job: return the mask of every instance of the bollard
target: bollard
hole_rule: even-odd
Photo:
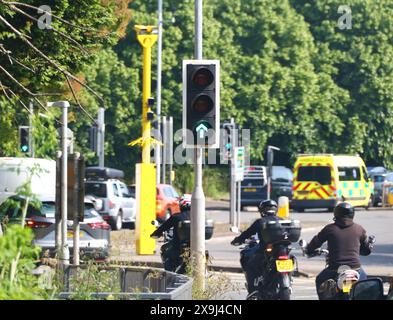
[[[278,198],[278,216],[285,219],[288,218],[289,218],[289,201],[288,197],[284,196],[282,196]]]

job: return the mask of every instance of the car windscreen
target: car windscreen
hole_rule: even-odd
[[[97,218],[101,217],[97,211],[95,209],[94,205],[91,203],[85,203],[84,218]]]
[[[330,185],[331,183],[331,174],[330,167],[326,166],[303,166],[298,169],[297,181],[314,181],[318,182],[322,185]]]
[[[339,176],[339,180],[342,181],[358,181],[361,179],[360,174],[360,168],[358,167],[338,167]]]
[[[106,184],[104,183],[100,183],[86,182],[85,185],[85,194],[88,195],[93,195],[97,197],[104,198],[108,197],[107,196],[107,191]]]
[[[286,182],[288,181],[292,181],[293,177],[293,175],[290,169],[287,168],[273,167],[272,175],[272,179],[278,181],[282,181]]]
[[[39,216],[44,216],[48,218],[54,218],[55,216],[55,202],[43,202],[41,207],[39,211]],[[93,204],[91,203],[85,203],[84,218],[91,218],[99,216],[99,215],[96,211]],[[37,216],[37,214],[34,215]]]

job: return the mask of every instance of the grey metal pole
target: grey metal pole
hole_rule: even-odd
[[[29,100],[29,111],[30,109],[29,116],[29,145],[30,155],[33,159],[35,156],[34,148],[33,129],[33,122],[34,110],[34,106],[32,100]]]
[[[80,263],[80,254],[79,250],[80,246],[80,227],[78,213],[78,205],[74,203],[73,209],[74,207],[73,232],[73,264],[75,265],[79,265]],[[73,158],[74,160],[73,162],[74,166],[73,168],[75,172],[78,172],[78,164],[80,156],[80,154],[76,153]],[[72,192],[76,195],[72,198],[77,199],[77,190],[73,190]],[[79,182],[79,177],[78,180]]]
[[[60,264],[65,266],[69,264],[69,253],[67,241],[67,214],[68,210],[67,195],[68,197],[67,190],[68,180],[67,173],[68,164],[67,141],[67,137],[68,115],[68,110],[69,104],[63,103],[62,120],[62,174],[62,180],[61,184],[62,196],[61,206],[62,218],[62,228],[61,247]]]
[[[241,181],[238,181],[237,184],[237,206],[236,219],[236,223],[235,225],[239,231],[240,229],[240,223],[241,205]]]
[[[229,164],[230,170],[230,217],[229,222],[231,227],[235,226],[235,222],[236,200],[236,183],[234,177],[234,152],[236,146],[237,148],[237,143],[235,142],[236,136],[235,132],[235,128],[234,124],[235,124],[233,117],[230,121],[232,129],[230,134],[231,136],[231,151],[229,159],[230,159],[230,166]]]
[[[169,184],[172,184],[172,178],[173,160],[173,117],[169,117],[168,128],[168,159],[167,159],[169,163]]]
[[[55,220],[55,240],[56,254],[59,255],[60,255],[61,247],[61,237],[62,231],[61,233],[62,220],[60,215],[59,217],[56,213]],[[62,155],[61,151],[57,151],[56,156],[57,160],[58,158],[61,163]],[[61,203],[60,206],[60,210],[59,210],[61,213]],[[61,172],[60,171],[60,175],[61,177]],[[61,182],[61,178],[59,179]],[[56,209],[57,210],[58,210],[57,206]],[[58,183],[57,181],[56,184]],[[61,189],[61,185],[60,188]],[[60,191],[61,194],[61,190]]]
[[[62,107],[62,134],[61,138],[62,152],[62,161],[61,184],[61,242],[59,262],[60,265],[66,267],[69,263],[69,253],[67,239],[67,213],[68,209],[67,204],[67,187],[68,183],[67,178],[68,159],[67,140],[68,113],[68,109],[70,106],[69,102],[65,101],[61,101],[57,102],[49,102],[47,106]]]
[[[203,152],[202,148],[195,148],[195,178],[194,189],[192,195],[191,218],[191,251],[192,261],[194,269],[193,272],[195,288],[199,290],[205,290],[205,196],[203,191],[202,178],[202,158]],[[202,60],[202,25],[203,13],[202,9],[203,5],[203,0],[195,0],[195,59]]]
[[[98,128],[97,133],[98,137],[97,142],[98,149],[99,167],[104,167],[104,146],[105,138],[104,140],[105,128],[105,109],[101,107],[100,109],[99,107],[98,118]]]
[[[158,34],[157,69],[157,127],[159,132],[161,132],[161,96],[162,62],[162,43],[163,21],[163,7],[162,0],[158,0]],[[160,185],[161,175],[161,147],[158,143],[155,146],[155,152],[156,174],[156,183]],[[160,141],[162,136],[159,133]]]
[[[167,117],[165,116],[162,117],[163,140],[163,144],[162,171],[162,183],[165,184],[166,182],[166,170],[167,156],[166,158],[167,153],[166,151],[168,146],[167,129]]]

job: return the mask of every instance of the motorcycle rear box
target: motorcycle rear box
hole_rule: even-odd
[[[190,240],[190,221],[186,220],[187,221],[181,221],[178,229],[179,231],[179,237],[180,241],[185,242],[189,242]],[[205,240],[207,240],[211,239],[213,234],[214,228],[214,226],[209,224],[206,224],[205,227]]]
[[[263,224],[261,232],[264,241],[268,243],[272,243],[280,241],[285,241],[296,242],[300,239],[301,229],[300,222],[297,220],[280,220],[276,221],[270,221]]]

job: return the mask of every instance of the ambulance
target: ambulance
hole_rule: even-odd
[[[369,176],[364,162],[361,157],[349,155],[317,154],[300,154],[297,158],[294,168],[293,187],[293,198],[291,202],[291,208],[298,212],[302,212],[306,209],[325,208],[332,212],[337,203],[345,201],[356,207],[369,207],[373,204],[374,186],[373,181]]]

